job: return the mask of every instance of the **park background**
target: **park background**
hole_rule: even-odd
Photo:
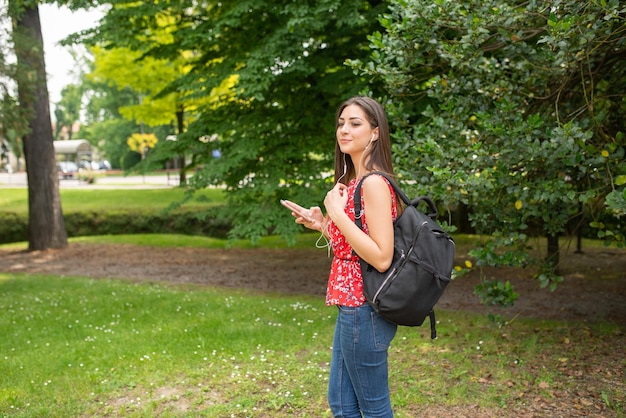
[[[521,306],[527,288],[535,289],[547,300],[572,283],[579,298],[593,293],[578,319],[591,328],[574,340],[589,342],[571,355],[550,359],[571,373],[545,366],[538,378],[532,365],[505,356],[517,352],[505,343],[508,333],[500,334],[489,366],[475,371],[442,353],[436,364],[455,364],[440,380],[439,397],[419,390],[399,390],[395,400],[406,417],[428,409],[437,417],[436,400],[449,396],[444,407],[466,409],[468,394],[477,416],[537,411],[580,411],[581,416],[623,414],[623,397],[616,382],[623,376],[623,359],[615,358],[623,341],[622,312],[611,310],[623,300],[624,188],[624,12],[618,2],[532,2],[525,4],[480,2],[322,2],[295,4],[288,2],[158,4],[153,5],[119,2],[61,2],[73,8],[105,6],[104,16],[95,27],[68,40],[86,46],[88,53],[75,57],[80,83],[68,85],[50,117],[41,48],[28,43],[29,37],[12,36],[17,63],[3,59],[3,156],[10,154],[24,164],[29,180],[22,192],[3,190],[2,239],[27,243],[28,252],[8,250],[10,302],[25,296],[45,301],[28,287],[33,282],[42,293],[62,276],[43,281],[20,275],[38,266],[49,266],[78,250],[87,261],[90,251],[73,240],[90,235],[101,246],[110,236],[153,247],[163,240],[170,244],[215,235],[230,247],[241,238],[255,247],[278,246],[268,259],[277,260],[303,239],[298,226],[275,204],[281,197],[316,205],[331,183],[334,108],[350,94],[368,94],[381,99],[390,114],[398,179],[411,195],[427,194],[435,198],[442,214],[440,221],[454,234],[459,246],[455,283],[471,283],[464,295],[488,305]],[[281,412],[319,417],[324,411],[322,385],[292,401],[254,393],[242,403],[237,383],[228,394],[218,393],[213,401],[195,397],[189,413],[259,415]],[[64,191],[68,181],[57,178],[53,142],[82,138],[95,150],[88,156],[108,159],[116,173],[93,170],[77,174],[75,196]],[[8,407],[28,416],[59,409],[58,403],[45,396],[31,407],[32,389],[17,371],[42,353],[25,351],[25,358],[6,355],[7,367],[18,380],[2,393]],[[155,170],[177,176],[177,196],[168,195],[142,200],[139,191],[115,196],[104,193],[109,176],[133,173],[145,182]],[[460,304],[452,303],[454,330],[448,336],[452,348],[465,328],[487,336],[489,327],[515,328],[521,317],[549,318],[548,310],[535,307],[531,315],[513,310],[486,312],[485,325],[463,322],[467,315],[454,316]],[[14,18],[13,35],[40,33],[36,4],[13,1],[5,11]],[[50,311],[6,318],[16,339],[7,350],[30,345],[22,324]],[[558,350],[535,334],[515,341],[545,359]],[[524,379],[505,378],[486,392],[479,389],[498,371],[524,363]],[[136,255],[146,279],[150,259],[140,247],[126,247],[124,266]],[[149,413],[95,395],[106,408],[97,412]],[[428,385],[430,378],[420,373],[403,375],[397,385]],[[120,395],[133,385],[124,377],[114,383],[104,378]],[[416,354],[399,349],[401,364],[419,364]],[[96,407],[92,402],[69,404],[73,414]],[[54,346],[68,335],[60,331],[47,344]],[[55,394],[53,398],[85,399],[81,394]],[[58,369],[52,373],[68,381],[75,375]],[[9,313],[25,312],[25,306],[8,304]],[[169,409],[150,396],[149,408]],[[575,335],[558,338],[568,348]],[[571,313],[564,300],[554,299],[556,305]],[[90,298],[75,288],[77,300]],[[202,229],[207,225],[219,226],[212,233]],[[567,393],[566,403],[553,401]],[[434,351],[423,344],[419,353]],[[589,375],[603,382],[589,384]],[[45,334],[45,324],[33,328]],[[602,355],[586,357],[581,351]]]

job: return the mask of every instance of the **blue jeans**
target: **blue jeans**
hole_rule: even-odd
[[[379,316],[368,303],[356,308],[340,306],[334,334],[328,393],[329,404],[335,418],[372,417],[387,418],[393,417],[390,400],[388,381],[388,348],[397,331],[397,326]]]

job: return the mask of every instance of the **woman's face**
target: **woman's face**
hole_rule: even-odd
[[[340,150],[344,153],[353,156],[361,154],[371,142],[377,139],[378,129],[372,128],[365,113],[359,105],[348,105],[342,111],[337,122],[336,135]]]

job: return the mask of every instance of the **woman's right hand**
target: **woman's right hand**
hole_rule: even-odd
[[[337,183],[327,194],[324,200],[324,203],[327,213],[331,219],[336,220],[336,217],[345,215],[345,209],[348,199],[348,188],[343,184]]]

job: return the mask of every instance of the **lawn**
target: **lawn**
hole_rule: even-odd
[[[129,211],[150,208],[155,210],[164,209],[174,202],[182,201],[186,195],[184,189],[178,188],[165,188],[161,189],[60,189],[62,205],[64,213],[103,211],[116,211],[122,208]],[[0,212],[11,212],[22,214],[28,214],[28,191],[24,188],[0,188]],[[199,209],[222,204],[225,199],[222,189],[206,189],[196,193],[193,198],[185,203],[185,207],[191,209]]]
[[[0,274],[0,327],[4,332],[0,344],[0,415],[17,417],[86,416],[329,417],[325,394],[335,311],[323,305],[321,298],[195,286],[22,274]],[[604,416],[624,416],[624,357],[614,350],[626,342],[621,328],[610,323],[589,324],[517,319],[506,324],[490,322],[485,316],[463,312],[438,311],[439,340],[429,340],[428,327],[416,329],[401,327],[390,351],[391,391],[397,417],[434,416],[455,416],[474,409],[474,416],[517,416],[522,410],[534,416],[570,415],[567,411],[596,411]]]

